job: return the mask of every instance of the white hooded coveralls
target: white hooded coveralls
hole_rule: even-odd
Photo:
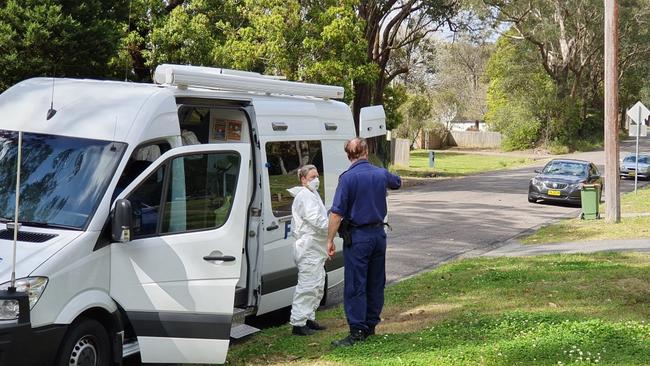
[[[294,187],[288,191],[295,197],[292,206],[292,221],[291,226],[292,234],[296,239],[294,247],[294,259],[298,269],[298,281],[294,295],[290,319],[290,324],[294,326],[305,326],[307,320],[315,320],[315,313],[324,294],[325,274],[324,264],[327,257],[326,251],[328,222],[327,211],[319,194],[306,187]]]

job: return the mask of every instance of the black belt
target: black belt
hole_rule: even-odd
[[[371,223],[358,225],[356,224],[350,223],[351,228],[356,228],[354,229],[363,228],[376,228],[380,227],[387,226],[390,228],[390,226],[388,223],[382,222],[378,222],[380,223]]]

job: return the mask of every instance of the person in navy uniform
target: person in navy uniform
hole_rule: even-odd
[[[365,339],[374,333],[376,325],[380,322],[380,316],[384,302],[385,272],[386,237],[384,220],[387,214],[387,188],[398,189],[401,185],[401,178],[390,173],[385,169],[376,167],[369,163],[367,142],[361,138],[354,138],[346,143],[345,150],[352,166],[339,177],[339,182],[334,198],[329,219],[328,236],[328,256],[332,256],[336,249],[333,241],[343,219],[349,222],[351,237],[350,243],[344,243],[344,280],[344,307],[351,334],[343,339],[333,342],[333,346],[348,346]]]

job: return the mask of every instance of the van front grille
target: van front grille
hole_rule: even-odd
[[[34,233],[36,232],[19,231],[17,238],[18,241],[26,242],[41,243],[45,242],[57,236],[56,234]],[[4,229],[0,231],[0,239],[7,240],[14,240],[14,230]]]

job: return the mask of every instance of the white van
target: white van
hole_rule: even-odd
[[[247,72],[190,66],[162,65],[156,69],[155,84],[86,80],[35,78],[19,83],[0,95],[0,304],[0,365],[120,365],[124,356],[139,352],[143,363],[224,363],[231,337],[242,337],[257,330],[243,323],[246,315],[259,315],[291,305],[297,275],[289,226],[292,198],[285,189],[298,185],[297,168],[307,163],[316,165],[321,173],[321,193],[328,208],[331,204],[339,176],[350,165],[343,150],[344,142],[357,135],[349,106],[334,100],[343,96],[343,88],[285,81]],[[326,265],[327,278],[324,302],[333,303],[342,299],[343,260],[341,250]],[[383,107],[364,108],[360,120],[362,138],[385,134]],[[20,165],[18,232],[14,231],[18,158]],[[17,293],[8,289],[14,268],[14,244]]]

